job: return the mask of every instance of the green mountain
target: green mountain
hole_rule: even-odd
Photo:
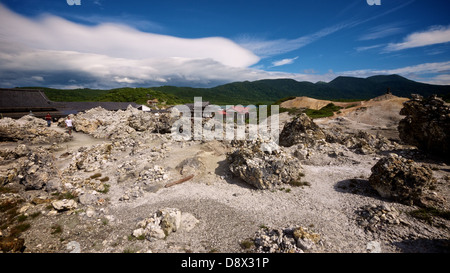
[[[140,104],[145,104],[150,99],[158,99],[159,102],[164,102],[169,105],[182,104],[187,103],[194,98],[186,99],[181,99],[172,94],[155,90],[152,88],[135,88],[127,87],[108,90],[94,89],[57,89],[42,87],[21,87],[28,89],[39,89],[43,90],[48,99],[52,101],[79,102],[94,101],[107,102],[105,101],[114,102],[134,102]]]
[[[340,76],[328,83],[323,82],[313,83],[305,81],[301,82],[291,79],[282,79],[235,82],[210,88],[201,88],[166,86],[146,88],[135,88],[127,87],[108,90],[86,89],[75,89],[71,90],[31,87],[42,89],[50,100],[57,101],[100,101],[133,102],[144,104],[147,100],[156,98],[161,102],[166,102],[170,105],[193,102],[194,98],[200,96],[203,101],[208,101],[213,104],[222,105],[255,104],[268,105],[285,98],[290,97],[306,96],[318,99],[337,100],[351,100],[368,99],[385,94],[389,89],[395,96],[408,97],[413,93],[425,96],[437,94],[448,100],[450,96],[450,85],[433,85],[413,81],[397,75],[384,75],[365,78],[347,77]]]
[[[413,93],[419,94],[425,96],[436,94],[448,96],[450,93],[450,86],[434,85],[416,82],[397,75],[384,75],[366,78],[346,77],[341,76],[328,83],[320,82],[316,83],[306,82],[299,82],[292,79],[282,79],[235,82],[211,88],[198,88],[166,86],[152,88],[152,89],[175,95],[180,98],[192,101],[194,96],[201,96],[204,101],[209,101],[215,104],[269,104],[286,97],[293,96],[306,96],[318,99],[338,100],[341,99],[368,99],[385,94],[389,89],[395,96],[408,97]]]

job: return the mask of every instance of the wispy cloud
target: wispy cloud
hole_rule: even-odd
[[[385,50],[389,52],[403,50],[413,48],[421,47],[439,44],[446,43],[450,42],[450,25],[448,26],[436,26],[432,27],[425,31],[417,32],[411,34],[406,37],[402,42],[398,43],[392,43],[387,46]]]
[[[404,27],[401,26],[401,23],[389,23],[391,24],[386,24],[374,27],[370,29],[363,35],[358,39],[362,41],[363,41],[379,39],[398,34],[404,31]]]
[[[100,25],[106,22],[111,23],[118,24],[122,24],[125,22],[127,26],[129,26],[145,32],[155,32],[162,33],[166,31],[166,28],[162,25],[158,23],[139,16],[126,13],[122,13],[119,15],[114,16],[98,15],[92,15],[86,14],[80,15],[72,13],[65,13],[60,15],[64,16],[63,17],[73,21],[76,21],[91,25]]]
[[[298,56],[293,58],[288,58],[277,61],[272,62],[272,67],[276,67],[290,64],[294,63],[298,58]]]
[[[450,82],[450,73],[446,74],[441,74],[431,78],[429,81],[429,83],[431,83],[441,85],[448,85]]]
[[[348,76],[359,77],[367,77],[375,75],[385,75],[396,74],[401,75],[405,77],[418,80],[429,83],[437,83],[446,85],[450,84],[450,77],[444,75],[449,73],[445,73],[446,71],[450,71],[450,60],[445,62],[441,62],[425,63],[414,65],[391,69],[367,69],[347,71],[337,72],[336,74]]]
[[[237,42],[243,47],[248,49],[256,54],[262,58],[265,58],[282,54],[290,52],[299,49],[316,41],[324,37],[328,36],[341,30],[354,25],[358,22],[351,21],[353,22],[345,22],[341,23],[328,27],[322,29],[314,33],[289,40],[290,39],[283,39],[267,40],[255,38],[248,37],[243,37],[239,38]]]
[[[367,46],[363,47],[359,47],[355,48],[356,50],[356,51],[360,52],[367,51],[373,49],[379,48],[385,46],[384,44],[379,44],[377,45]]]
[[[297,50],[314,42],[342,30],[352,28],[357,26],[380,18],[390,14],[407,6],[414,2],[416,0],[411,0],[384,12],[369,17],[363,18],[361,16],[338,23],[320,30],[312,34],[301,36],[295,39],[272,39],[274,40],[263,39],[246,36],[241,37],[237,39],[238,44],[250,50],[260,57],[265,58],[283,54]],[[370,40],[396,34],[404,30],[398,22],[397,25],[391,24],[389,30],[377,29],[375,28],[371,30],[372,32],[360,38],[366,40]],[[348,8],[346,12],[357,4],[357,2],[353,2]]]

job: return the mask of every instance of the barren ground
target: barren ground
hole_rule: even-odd
[[[31,227],[22,234],[26,247],[25,252],[70,252],[71,241],[79,244],[81,252],[247,252],[239,243],[252,237],[260,227],[282,228],[304,226],[320,235],[322,241],[313,252],[365,253],[369,251],[368,246],[374,242],[379,243],[380,251],[389,253],[410,252],[449,252],[449,221],[434,217],[432,223],[412,217],[409,212],[418,208],[400,204],[381,198],[368,184],[371,168],[383,155],[379,154],[362,155],[337,147],[325,147],[324,152],[316,151],[309,159],[303,160],[304,181],[309,182],[309,186],[298,187],[288,186],[275,190],[256,190],[230,174],[226,160],[227,146],[217,141],[201,143],[192,141],[187,143],[173,142],[161,158],[146,164],[163,166],[169,172],[169,179],[145,188],[137,189],[134,198],[131,193],[138,185],[137,181],[120,182],[116,175],[118,164],[106,164],[101,171],[103,177],[108,176],[109,191],[105,193],[95,193],[105,201],[87,205],[80,204],[76,211],[54,213],[45,205],[31,205],[27,212],[42,211],[40,216],[31,221]],[[343,112],[340,116],[316,121],[321,127],[340,126],[349,131],[368,130],[372,133],[379,132],[393,139],[397,138],[396,125],[399,119],[399,102],[390,103],[386,102],[379,103],[373,102],[366,110]],[[166,207],[176,208],[194,215],[200,222],[190,231],[181,230],[171,234],[164,240],[140,240],[131,236],[139,221],[148,217],[157,210]],[[381,227],[374,231],[367,231],[358,223],[356,211],[366,205],[388,205],[398,210],[403,223]],[[74,133],[74,140],[63,145],[64,149],[53,153],[62,171],[70,163],[63,153],[76,153],[79,147],[105,142],[81,133]],[[204,163],[204,169],[199,169],[194,178],[181,184],[166,188],[165,184],[183,177],[175,168],[182,160],[196,156]],[[448,199],[449,195],[448,179],[450,167],[444,163],[422,160],[431,166],[438,182],[436,191]],[[156,138],[142,146],[142,153],[153,148],[160,149],[165,138]],[[119,163],[126,158],[130,160],[130,147],[113,155]],[[49,194],[42,191],[28,191],[26,195],[50,198]],[[326,151],[333,149],[343,153],[337,157],[330,156]],[[292,118],[283,112],[280,118],[281,125]],[[120,200],[124,194],[132,195],[128,200]],[[95,172],[88,172],[80,175],[88,177]],[[60,231],[55,231],[56,226],[62,227]],[[2,143],[3,147],[14,144]],[[53,129],[62,130],[53,125]]]

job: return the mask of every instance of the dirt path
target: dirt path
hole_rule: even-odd
[[[97,144],[99,144],[105,142],[110,142],[109,140],[103,139],[97,139],[87,134],[76,132],[73,129],[72,133],[73,139],[69,142],[63,144],[61,145],[65,148],[64,152],[77,150],[79,148],[85,146],[91,146]],[[67,129],[65,128],[60,127],[55,124],[52,124],[49,128],[58,132],[63,133],[68,133]]]

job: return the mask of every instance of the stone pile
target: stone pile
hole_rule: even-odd
[[[173,232],[177,232],[181,230],[187,231],[191,231],[199,222],[191,213],[182,212],[178,209],[174,208],[165,208],[157,211],[150,217],[141,221],[137,224],[137,228],[133,231],[132,235],[137,238],[144,238],[148,240],[157,239],[163,239],[170,235]]]
[[[58,132],[47,127],[47,123],[45,120],[28,115],[16,120],[9,118],[0,119],[0,141],[12,141],[16,142],[20,141],[27,144],[46,144],[61,143],[69,141],[72,139],[70,135],[64,133]]]
[[[140,174],[138,180],[143,180],[145,185],[152,184],[158,182],[166,181],[169,179],[169,175],[164,168],[158,165],[154,165],[153,167],[146,170],[143,170]]]
[[[426,99],[419,95],[412,95],[412,99],[404,103],[404,107],[399,114],[407,116],[402,120],[400,121],[398,127],[400,139],[407,144],[415,146],[424,151],[447,158],[450,151],[450,105],[446,103],[440,98],[436,96],[432,96]]]
[[[69,167],[64,172],[72,173],[76,171],[82,170],[88,172],[90,172],[98,170],[109,161],[111,160],[111,152],[113,148],[113,145],[109,143],[104,143],[100,144],[97,144],[90,147],[80,147],[77,152],[72,155],[72,161]]]
[[[363,206],[356,210],[357,218],[357,223],[363,227],[366,231],[374,232],[379,228],[388,226],[392,225],[407,224],[407,222],[400,218],[400,212],[393,207],[386,205],[376,205],[372,204]]]
[[[264,227],[258,230],[254,238],[255,252],[260,253],[294,253],[313,252],[320,246],[320,235],[312,232],[307,229],[302,227],[281,229],[272,229]]]
[[[379,160],[371,169],[372,173],[369,179],[370,185],[384,198],[389,198],[401,203],[408,205],[423,205],[427,197],[429,189],[436,181],[430,168],[404,158],[395,154],[390,154],[390,155]]]

